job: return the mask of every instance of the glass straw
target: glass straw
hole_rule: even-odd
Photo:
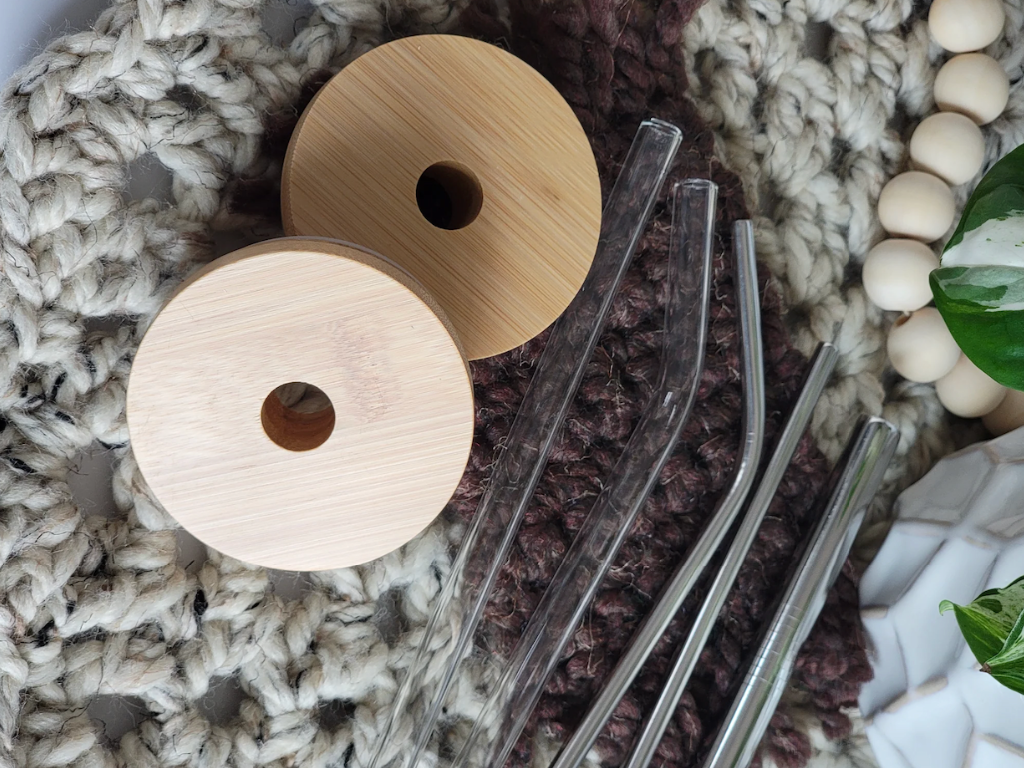
[[[899,442],[898,432],[892,424],[880,418],[867,419],[850,444],[839,476],[825,510],[789,580],[774,616],[745,675],[743,683],[703,764],[704,768],[748,768],[794,670],[799,650],[808,636],[845,561],[868,508],[878,489]]]
[[[824,388],[837,362],[838,352],[832,344],[825,343],[819,346],[806,381],[783,430],[778,443],[732,543],[703,603],[691,629],[678,654],[655,707],[646,719],[639,738],[626,764],[626,768],[647,768],[675,710],[714,625],[785,472]]]
[[[574,733],[562,748],[552,768],[577,768],[583,761],[634,679],[705,570],[738,516],[754,482],[763,447],[765,420],[765,390],[761,324],[752,222],[746,220],[735,223],[733,229],[733,250],[736,269],[736,286],[742,354],[744,416],[742,443],[729,490],[718,504],[707,526],[655,603]]]
[[[497,457],[489,484],[437,600],[412,664],[400,686],[386,724],[370,762],[370,768],[406,768],[417,765],[432,736],[457,669],[469,649],[495,581],[548,460],[549,454],[602,330],[614,296],[630,262],[683,136],[677,127],[659,120],[642,122],[603,212],[601,231],[594,262],[582,288],[561,318],[556,322],[502,452]],[[439,683],[432,691],[424,690],[429,671],[441,662]],[[447,637],[443,630],[450,623],[453,638],[449,653]],[[402,728],[402,724],[416,723],[414,734]]]
[[[672,454],[695,401],[703,366],[707,325],[713,233],[717,187],[710,181],[693,179],[678,183],[674,189],[673,221],[668,264],[669,299],[667,303],[661,371],[657,385],[642,416],[582,528],[554,576],[455,764],[456,768],[503,765],[513,749],[562,652],[566,647]],[[486,733],[489,723],[498,724],[495,736]]]

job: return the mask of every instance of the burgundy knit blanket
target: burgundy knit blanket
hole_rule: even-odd
[[[610,318],[487,611],[484,628],[487,646],[509,654],[623,449],[655,385],[660,363],[669,221],[667,198],[673,180],[689,177],[710,178],[719,185],[710,321],[705,364],[697,402],[677,449],[547,687],[509,764],[529,764],[531,735],[542,728],[558,740],[569,736],[674,570],[692,547],[731,479],[741,435],[740,343],[734,297],[731,225],[749,216],[740,182],[716,157],[712,137],[689,104],[680,41],[701,0],[615,3],[608,0],[515,0],[501,11],[492,0],[479,0],[462,15],[461,32],[505,47],[534,66],[554,84],[572,106],[593,144],[605,192],[609,191],[641,120],[653,117],[672,122],[684,131],[684,142],[649,227],[615,301]],[[714,735],[796,553],[821,508],[829,473],[825,459],[805,436],[789,468],[653,763],[672,768],[697,765]],[[859,687],[871,677],[857,611],[856,574],[848,562],[800,655],[792,684],[807,692],[830,739],[847,736],[851,724],[841,709],[855,705]],[[476,438],[469,468],[452,504],[468,520],[476,510],[496,450],[508,433],[546,339],[546,333],[515,351],[473,364],[477,414]],[[606,727],[597,746],[608,766],[623,762],[704,596],[705,584],[694,591]],[[764,270],[760,275],[767,397],[767,456],[798,391],[809,363],[788,342],[779,300]],[[764,745],[779,765],[799,768],[807,763],[811,745],[782,705],[773,718]],[[296,118],[293,113],[268,125],[268,140],[282,156]],[[326,72],[308,83],[307,101],[331,74]],[[267,197],[243,193],[250,205]]]

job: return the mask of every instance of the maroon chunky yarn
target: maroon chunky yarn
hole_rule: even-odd
[[[463,32],[507,47],[546,75],[574,108],[594,147],[605,190],[609,189],[641,119],[657,117],[680,125],[686,138],[671,178],[705,177],[720,185],[708,351],[698,401],[678,448],[548,686],[509,764],[528,765],[531,735],[541,728],[559,740],[570,734],[670,575],[695,541],[730,480],[740,437],[741,391],[730,235],[732,221],[749,217],[739,179],[723,167],[714,154],[713,139],[688,102],[679,42],[701,0],[674,0],[622,3],[610,0],[512,0],[506,24],[490,0],[479,0],[462,14]],[[660,362],[668,233],[666,191],[616,299],[608,324],[488,609],[478,643],[500,654],[509,654],[623,448],[655,384]],[[813,525],[829,470],[824,459],[805,437],[785,477],[653,764],[675,768],[696,765],[730,702],[731,691],[780,590],[800,542]],[[860,685],[870,677],[857,610],[856,575],[848,563],[801,654],[793,681],[812,701],[830,739],[843,739],[851,725],[840,708],[855,704]],[[452,504],[466,519],[475,512],[495,451],[507,435],[546,339],[546,334],[511,352],[473,365],[477,412],[476,440],[467,472]],[[687,602],[601,736],[598,747],[608,766],[623,762],[703,595],[703,586]],[[788,343],[778,296],[761,274],[770,451],[808,364]],[[773,719],[764,745],[784,768],[802,768],[810,756],[810,742],[783,705]],[[276,216],[276,191],[264,180],[240,184],[231,206],[240,213]],[[267,120],[267,150],[282,156],[302,106]],[[307,101],[332,73],[312,77],[304,95]]]
[[[684,129],[685,142],[672,178],[692,176],[712,178],[720,187],[712,311],[705,370],[696,407],[675,454],[534,713],[531,725],[510,761],[515,766],[529,763],[529,734],[541,727],[560,740],[569,735],[669,576],[693,543],[728,484],[739,444],[741,391],[731,261],[727,256],[732,221],[748,217],[740,181],[715,159],[712,138],[686,99],[680,49],[681,34],[700,1],[623,4],[606,0],[512,1],[508,26],[503,25],[491,0],[478,0],[463,16],[464,32],[507,46],[546,75],[572,105],[591,139],[606,189],[611,185],[639,122],[648,116],[669,120]],[[605,332],[490,605],[479,643],[508,654],[616,461],[651,392],[659,368],[668,234],[664,200],[618,295]],[[827,465],[808,439],[803,440],[656,758],[656,765],[694,765],[728,705],[733,684],[784,580],[798,545],[813,524],[827,478]],[[851,725],[839,708],[854,704],[861,684],[870,677],[859,624],[856,589],[848,566],[802,652],[795,678],[819,711],[829,738],[843,738]],[[527,386],[542,339],[521,349],[474,365],[478,411],[478,437],[471,465],[455,503],[467,517],[474,512],[493,451],[506,433]],[[693,594],[599,740],[599,749],[609,766],[623,761],[703,594]],[[778,298],[762,276],[769,442],[771,447],[808,364],[787,342]],[[796,768],[808,762],[810,743],[783,709],[773,719],[765,744],[779,764]]]

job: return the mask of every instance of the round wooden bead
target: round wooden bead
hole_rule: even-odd
[[[1005,20],[1005,13],[1002,0],[933,0],[928,15],[929,28],[933,37],[945,50],[956,53],[980,50],[995,41],[1002,33]]]
[[[891,330],[887,342],[887,352],[892,366],[901,376],[910,381],[924,383],[936,381],[951,371],[962,354],[938,311],[933,308],[927,307],[918,310],[909,316],[898,319]]]
[[[965,355],[961,354],[960,358],[950,372],[936,381],[936,393],[941,404],[949,411],[955,415],[966,418],[977,418],[991,412],[999,406],[1008,391],[982,371]]]
[[[999,63],[991,57],[980,53],[967,53],[953,57],[942,66],[936,76],[934,87],[935,101],[940,110],[962,113],[979,125],[984,125],[996,119],[1005,109],[1009,94],[1009,82],[1008,75]]]
[[[881,309],[908,312],[921,308],[933,300],[929,282],[929,273],[939,267],[939,260],[928,246],[916,240],[904,239],[890,239],[881,242],[868,253],[864,263],[862,275],[863,285],[870,299]]]
[[[216,260],[189,279],[156,318],[142,340],[132,368],[127,395],[127,418],[133,450],[146,482],[167,511],[200,540],[226,554],[254,564],[289,570],[321,570],[358,564],[387,553],[414,537],[443,509],[461,478],[472,443],[474,410],[468,365],[443,313],[415,280],[387,261],[360,249],[333,242],[287,239],[255,245]]]
[[[878,213],[881,224],[892,235],[914,238],[927,242],[931,242],[943,236],[952,224],[955,214],[955,202],[949,187],[940,179],[930,174],[919,171],[908,171],[892,178],[882,189],[878,204]]]
[[[982,417],[983,425],[995,436],[999,436],[1024,426],[1024,392],[1008,389],[1005,396],[997,408]]]
[[[915,129],[909,144],[910,156],[917,168],[940,177],[951,185],[959,185],[970,181],[983,166],[985,147],[981,129],[969,118],[956,112],[938,112],[924,119]]]
[[[601,195],[595,159],[588,140],[571,108],[545,79],[519,59],[494,46],[461,36],[428,35],[404,38],[376,48],[356,59],[324,86],[307,109],[291,141],[283,170],[283,220],[288,234],[332,237],[364,245],[403,266],[435,297],[453,323],[470,359],[488,357],[521,345],[551,324],[577,293],[592,263],[600,231]]]

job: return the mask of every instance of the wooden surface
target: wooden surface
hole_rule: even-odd
[[[287,570],[317,570],[358,564],[385,554],[417,535],[443,508],[461,478],[472,442],[474,411],[468,366],[443,314],[413,280],[385,260],[342,244],[304,239],[284,239],[252,246],[215,261],[192,277],[157,317],[140,345],[130,377],[127,412],[132,445],[143,475],[160,502],[184,527],[208,545],[247,562]],[[272,391],[292,381],[314,385],[327,396],[334,411],[283,405]],[[289,418],[297,423],[291,448],[303,448],[328,438],[312,450],[290,450],[271,441],[264,424],[269,417],[287,430]]]
[[[580,287],[592,261],[600,230],[601,196],[595,161],[588,140],[568,105],[547,81],[517,58],[491,45],[455,36],[431,35],[401,39],[370,51],[345,68],[323,88],[306,111],[292,139],[283,173],[283,217],[287,233],[332,237],[366,246],[403,266],[435,296],[455,326],[470,360],[486,357],[514,348],[544,330],[566,307]],[[440,163],[441,187],[452,169],[476,180],[478,199],[467,201],[469,224],[457,229],[443,229],[428,222],[417,203],[417,186],[424,171]],[[456,185],[456,196],[472,195]]]

